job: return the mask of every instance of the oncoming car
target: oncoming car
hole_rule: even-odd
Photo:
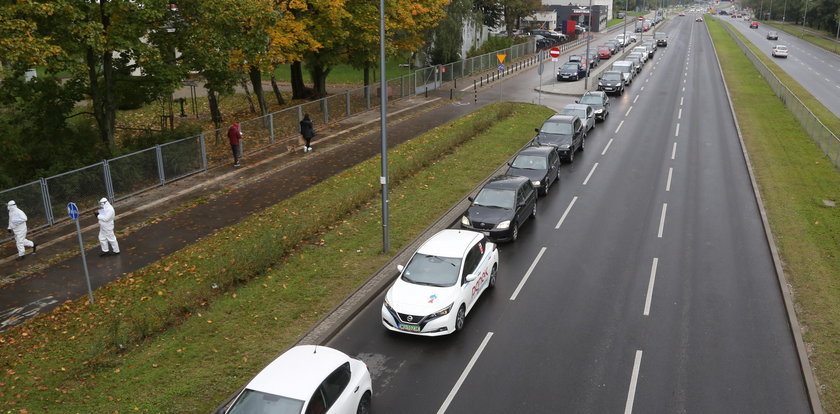
[[[370,373],[364,362],[351,358],[340,351],[328,347],[311,345],[301,345],[288,350],[258,373],[234,399],[227,409],[218,409],[217,414],[246,414],[261,413],[298,414],[369,413],[371,409],[372,385]]]
[[[405,266],[397,266],[400,274],[386,294],[381,311],[382,323],[388,330],[416,335],[435,336],[450,334],[463,329],[466,317],[473,308],[481,294],[488,288],[495,286],[499,260],[498,248],[481,233],[465,230],[447,229],[439,232],[423,243]]]

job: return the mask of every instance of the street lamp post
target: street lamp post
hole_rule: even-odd
[[[805,10],[804,12],[802,28],[802,35],[804,38],[806,22],[808,9],[809,0],[806,0]]]
[[[772,8],[773,0],[770,0],[770,5],[768,15],[768,21],[772,20]]]
[[[389,246],[388,199],[388,185],[387,181],[388,177],[387,150],[387,113],[386,115],[387,99],[386,64],[385,55],[385,29],[384,0],[379,0],[380,24],[380,103],[381,147],[381,172],[380,181],[382,193],[382,214],[383,236],[383,253],[389,253]]]
[[[590,59],[590,46],[591,32],[593,28],[592,23],[592,0],[590,0],[589,5],[588,13],[589,17],[589,27],[587,31],[586,54],[587,71],[585,81],[585,85],[584,92],[588,91],[588,81],[590,73],[591,64]]]
[[[786,8],[787,0],[785,0],[784,6],[783,9],[783,15],[782,22],[784,23],[786,19]]]

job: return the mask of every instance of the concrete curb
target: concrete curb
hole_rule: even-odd
[[[752,166],[743,138],[731,98],[728,87],[724,81],[724,87],[734,121],[738,137],[747,167],[756,203],[760,213],[766,240],[772,256],[780,292],[783,298],[790,328],[796,347],[802,376],[805,382],[811,407],[814,414],[822,414],[823,410],[820,401],[818,387],[808,357],[807,348],[801,334],[802,329],[798,322],[790,290],[772,233]],[[706,30],[716,56],[717,52],[715,45],[708,30]],[[721,77],[725,79],[720,62],[718,56],[718,65]]]

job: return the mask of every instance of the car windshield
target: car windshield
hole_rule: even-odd
[[[614,65],[614,69],[615,69],[621,72],[630,72],[631,70],[631,65],[629,64],[625,64],[627,65]]]
[[[289,398],[273,394],[252,390],[246,388],[231,407],[228,413],[233,414],[263,413],[284,414],[300,414],[303,407],[304,401]]]
[[[561,68],[561,70],[564,70],[577,71],[579,67],[578,66],[576,63],[565,63]]]
[[[776,49],[779,50],[787,50],[786,46],[776,46]]]
[[[583,56],[577,55],[573,55],[569,56],[569,61],[571,62],[580,61],[582,57]]]
[[[511,165],[514,168],[526,169],[535,170],[544,170],[547,168],[547,164],[546,160],[543,156],[529,155],[518,155],[514,160]]]
[[[563,108],[565,109],[561,110],[560,114],[567,115],[577,115],[581,120],[585,120],[586,118],[586,111],[587,110],[583,109]]]
[[[478,194],[474,200],[472,205],[501,208],[506,209],[513,209],[514,205],[515,194],[515,190],[508,190],[487,188],[483,188]]]
[[[600,97],[592,95],[585,95],[580,99],[580,103],[583,104],[595,104],[602,105],[604,100]]]
[[[562,134],[569,135],[573,132],[571,123],[561,122],[554,122],[548,121],[543,124],[540,130],[541,133],[552,134]]]
[[[609,51],[611,48],[608,46],[599,46],[598,49],[600,51]]]
[[[667,35],[666,34],[661,32],[658,32],[654,34],[654,37],[657,39],[666,38]]]
[[[402,274],[401,279],[407,282],[422,285],[446,287],[454,285],[458,280],[461,258],[442,257],[428,254],[424,254],[417,252],[406,266]]]
[[[610,81],[617,81],[621,80],[621,75],[618,73],[613,73],[605,73],[602,78],[603,80]]]

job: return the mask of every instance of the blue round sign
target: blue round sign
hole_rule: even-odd
[[[71,202],[67,204],[67,208],[68,214],[71,219],[77,219],[79,215],[79,211],[77,206],[75,203]]]

